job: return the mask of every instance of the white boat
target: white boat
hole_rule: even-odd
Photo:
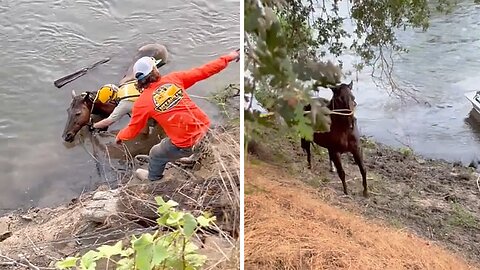
[[[473,107],[478,114],[480,114],[480,91],[472,91],[464,94],[467,99],[472,103]]]

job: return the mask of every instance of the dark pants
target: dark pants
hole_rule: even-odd
[[[158,180],[162,178],[165,167],[168,162],[174,161],[180,158],[189,156],[193,154],[192,147],[186,148],[179,148],[170,142],[172,141],[168,137],[163,139],[160,143],[152,147],[149,153],[149,170],[148,179],[152,181]]]

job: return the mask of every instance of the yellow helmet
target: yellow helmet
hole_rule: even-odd
[[[107,84],[103,86],[97,91],[97,94],[95,100],[98,100],[103,103],[106,103],[115,99],[118,91],[118,87],[116,85],[112,84]]]

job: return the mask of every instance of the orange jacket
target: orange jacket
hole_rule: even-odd
[[[145,127],[149,118],[154,118],[163,129],[174,145],[180,148],[187,148],[193,146],[207,131],[210,125],[210,121],[207,115],[190,99],[185,90],[192,86],[197,82],[205,79],[221,71],[226,68],[230,60],[228,56],[223,56],[200,67],[185,71],[171,73],[164,76],[158,81],[149,85],[143,92],[134,104],[132,112],[132,117],[129,124],[118,133],[117,140],[130,140],[137,136],[140,131]]]

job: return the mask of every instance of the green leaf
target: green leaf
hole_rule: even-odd
[[[309,125],[310,121],[310,119],[305,117],[304,114],[303,106],[302,104],[298,104],[294,111],[295,115],[295,122],[297,123],[295,127],[297,131],[300,135],[301,137],[311,141],[313,140],[313,128]]]
[[[132,240],[133,247],[136,252],[135,257],[135,261],[136,267],[140,270],[149,270],[151,269],[151,265],[153,254],[153,235],[146,233],[147,234],[143,234],[140,238]]]
[[[179,221],[183,218],[184,214],[185,213],[179,212],[172,212],[167,220],[166,224],[175,226],[179,224]]]
[[[104,245],[97,248],[97,249],[99,253],[98,254],[100,257],[109,258],[114,255],[118,255],[122,253],[122,241],[118,241],[114,246]]]
[[[63,260],[56,263],[55,266],[60,269],[65,269],[73,267],[75,267],[77,262],[80,259],[76,257],[68,257]]]
[[[144,247],[152,244],[154,236],[148,233],[144,233],[146,234],[142,234],[140,238],[135,238],[137,237],[133,236],[132,244],[134,248],[135,249],[139,247]]]
[[[194,216],[188,213],[184,215],[184,233],[188,238],[192,236],[195,231],[197,227],[197,222]]]
[[[159,206],[157,210],[158,213],[162,215],[168,214],[171,210],[171,207],[169,205],[165,204],[164,204],[160,206]]]
[[[156,220],[158,225],[161,226],[167,226],[167,221],[169,217],[169,214],[164,214],[164,215]]]
[[[95,251],[91,250],[89,251],[83,255],[80,261],[80,267],[81,269],[90,270],[95,270],[96,266],[96,262],[99,258],[99,253]]]
[[[165,234],[160,237],[160,238],[156,240],[156,244],[157,243],[163,246],[168,247],[172,245],[172,244],[178,236],[176,232],[171,232],[166,234]]]
[[[165,259],[169,257],[169,253],[166,247],[163,245],[164,241],[159,239],[159,240],[154,243],[153,254],[152,266],[157,266],[161,264]]]
[[[199,249],[198,246],[193,243],[189,242],[187,244],[186,242],[185,250],[185,254],[188,254],[196,252]]]
[[[168,212],[172,211],[172,208],[178,206],[178,203],[172,200],[169,200],[169,201],[165,203],[160,197],[156,197],[161,199],[157,200],[157,203],[159,203],[159,207],[157,211],[158,211],[159,214],[164,214]]]
[[[166,204],[172,207],[175,207],[179,205],[178,203],[172,200],[169,200]]]
[[[165,204],[165,202],[161,196],[157,196],[156,198],[155,196],[155,199],[158,205],[161,206]]]
[[[134,264],[135,264],[134,260],[131,258],[123,258],[117,262],[117,270],[130,270],[134,268]]]
[[[134,251],[133,249],[129,247],[130,248],[128,248],[124,250],[121,250],[123,251],[119,254],[123,257],[128,257],[132,255],[133,253],[134,255]]]
[[[201,267],[206,262],[207,258],[206,256],[197,254],[189,254],[185,255],[185,260],[189,262],[189,264],[190,264],[196,267]]]
[[[206,227],[210,225],[210,223],[216,220],[216,217],[214,216],[210,218],[206,218],[205,216],[199,216],[198,218],[197,216],[197,221],[200,226],[202,227]]]
[[[175,257],[169,257],[166,261],[167,268],[165,269],[176,269],[174,270],[180,269],[178,270],[183,269],[184,264],[181,258]]]

